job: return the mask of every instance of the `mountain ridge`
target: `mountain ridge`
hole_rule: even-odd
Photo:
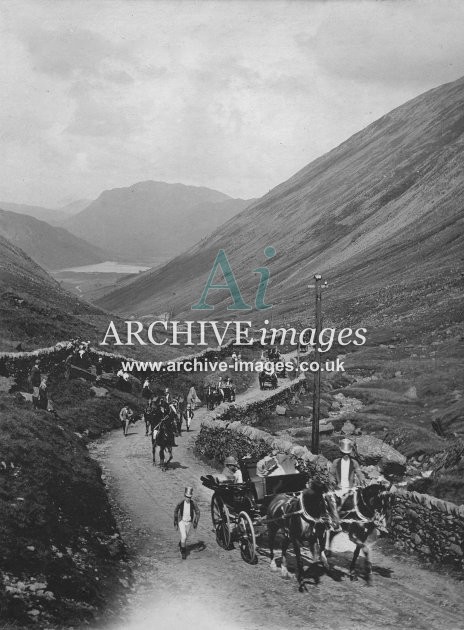
[[[462,177],[464,117],[464,77],[420,95],[388,113],[329,152],[310,163],[216,230],[207,241],[197,244],[160,269],[146,273],[99,299],[96,303],[119,312],[140,314],[163,312],[170,302],[178,315],[191,318],[190,305],[198,300],[218,250],[225,249],[246,301],[252,305],[257,282],[252,270],[266,263],[271,274],[267,300],[275,305],[274,314],[302,314],[301,301],[306,299],[303,288],[315,272],[327,273],[338,288],[331,298],[336,301],[343,295],[362,294],[363,290],[349,277],[349,265],[355,267],[369,256],[371,268],[363,276],[367,291],[377,289],[381,275],[388,284],[401,281],[401,259],[415,262],[415,274],[423,277],[427,269],[437,266],[456,265],[461,234],[449,254],[442,250],[445,245],[455,240],[449,229],[460,230],[464,192]],[[218,291],[210,293],[209,303],[215,306],[214,312],[200,312],[204,317],[226,315],[230,297],[226,290],[221,297]],[[276,256],[267,262],[262,250],[272,244],[277,250]],[[392,274],[386,270],[382,256],[390,257]],[[413,247],[418,251],[415,260],[408,248]],[[256,319],[262,314],[254,310],[252,314]]]
[[[71,217],[64,223],[64,227],[76,235],[113,252],[115,257],[131,260],[150,259],[154,252],[158,256],[172,256],[181,252],[189,242],[194,242],[203,237],[248,204],[249,200],[233,199],[223,193],[208,188],[147,180],[129,186],[103,191],[96,200],[75,216]]]
[[[101,262],[107,260],[107,254],[93,245],[73,235],[61,227],[53,226],[46,222],[25,214],[21,214],[5,210],[0,207],[0,234],[24,251],[40,265],[47,269],[52,270]]]

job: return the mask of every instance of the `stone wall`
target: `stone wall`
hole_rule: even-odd
[[[277,437],[248,425],[250,418],[255,417],[256,413],[268,413],[277,405],[287,400],[299,387],[303,386],[304,374],[277,391],[271,396],[266,396],[264,392],[259,392],[253,401],[231,405],[220,405],[214,411],[210,411],[202,421],[200,432],[195,441],[197,452],[208,459],[221,463],[227,455],[261,457],[276,449],[280,452],[290,455],[299,469],[309,472],[311,475],[327,481],[330,462],[322,455],[313,455],[306,447],[295,445],[290,441]]]
[[[40,360],[40,368],[42,373],[49,374],[62,369],[62,364],[75,346],[72,342],[60,342],[53,346],[29,352],[0,353],[0,376],[14,378],[18,384],[22,385],[26,384],[29,373],[36,360]],[[182,363],[195,359],[200,360],[221,360],[230,355],[233,340],[221,347],[213,348],[207,348],[200,353],[181,356],[174,359],[180,366],[182,372]],[[113,371],[117,372],[120,368],[122,361],[136,361],[140,360],[91,348],[89,354],[91,361],[96,363],[99,357],[103,357],[103,369],[109,372]],[[168,372],[166,368],[169,361],[163,361],[163,367],[156,374],[160,381],[172,378],[172,372]],[[147,375],[154,375],[150,369],[145,372],[137,370],[137,377],[142,378]]]
[[[269,397],[269,391],[260,391],[254,396],[253,400],[245,404],[232,404],[219,409],[220,419],[224,421],[238,421],[244,424],[249,425],[259,424],[261,420],[266,418],[275,411],[276,406],[290,402],[296,392],[300,392],[305,386],[305,377],[301,376],[290,382],[284,387],[278,389]]]
[[[196,446],[199,453],[207,458],[222,461],[227,454],[242,456],[249,454],[255,457],[262,457],[274,448],[289,455],[294,458],[298,467],[323,480],[327,480],[327,473],[330,462],[321,455],[315,456],[307,449],[249,426],[249,420],[259,413],[266,413],[285,400],[301,384],[303,376],[272,396],[260,399],[260,393],[255,400],[248,403],[227,407],[221,406],[209,413],[202,423],[200,433],[196,440]],[[390,538],[395,541],[397,546],[407,551],[416,553],[431,560],[452,565],[460,570],[464,570],[464,506],[459,506],[428,495],[397,489],[395,493],[388,527]]]
[[[408,551],[413,551],[432,560],[453,565],[460,570],[464,570],[464,507],[423,494],[408,491],[396,490],[388,529],[391,538],[396,541],[397,546]]]

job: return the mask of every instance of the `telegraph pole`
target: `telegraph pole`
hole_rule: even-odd
[[[319,338],[322,327],[322,320],[321,303],[322,289],[321,282],[322,278],[320,274],[314,274],[315,282],[315,336],[316,342],[314,359],[319,365],[318,370],[314,372],[313,414],[312,433],[311,450],[313,454],[319,454],[319,431],[320,409],[320,390],[321,382],[320,361]]]

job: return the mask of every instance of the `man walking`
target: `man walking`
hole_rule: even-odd
[[[182,559],[186,560],[186,542],[189,535],[192,524],[195,530],[198,524],[200,516],[200,511],[196,503],[192,498],[193,494],[193,487],[185,487],[184,499],[177,504],[174,513],[174,527],[179,530],[180,536],[180,540],[179,545],[181,553]]]
[[[39,408],[39,389],[41,382],[41,374],[39,366],[39,360],[36,360],[31,370],[30,375],[30,384],[32,388],[32,398],[33,408]]]
[[[128,432],[129,424],[133,417],[133,412],[128,404],[122,407],[119,415],[124,435],[127,436]]]

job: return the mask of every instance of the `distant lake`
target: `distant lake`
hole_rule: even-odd
[[[95,264],[63,269],[59,270],[59,272],[68,271],[66,272],[87,273],[109,273],[130,274],[137,273],[140,271],[145,271],[151,268],[150,266],[131,264],[124,264],[113,261],[106,261],[106,262]]]

